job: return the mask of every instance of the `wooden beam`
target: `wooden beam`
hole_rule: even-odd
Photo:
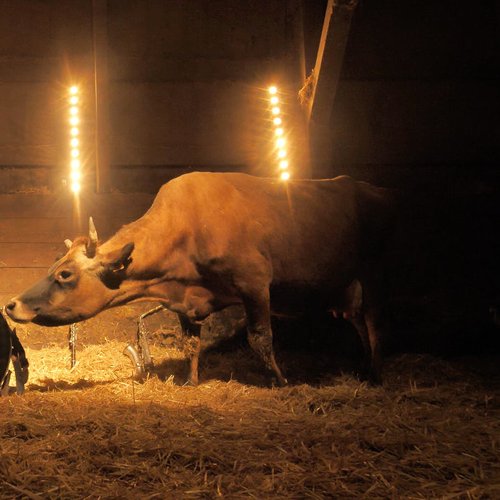
[[[307,131],[308,129],[307,119],[302,111],[299,108],[293,116],[293,140],[296,147],[294,155],[293,177],[306,178],[311,177],[309,142]],[[296,73],[294,76],[298,79],[297,83],[304,82],[306,78],[306,57],[305,50],[304,29],[303,0],[289,0],[289,16],[292,20],[292,37],[294,45],[292,51],[296,65],[295,69]]]
[[[94,73],[95,95],[95,146],[96,190],[99,194],[110,190],[110,166],[109,143],[110,128],[109,121],[109,88],[108,59],[107,55],[108,49],[108,32],[107,34],[108,15],[107,0],[92,0],[93,27]]]
[[[312,169],[316,172],[321,172],[328,167],[331,161],[332,144],[330,126],[330,120],[335,99],[352,18],[358,0],[328,0],[314,71],[312,91],[306,111],[308,118]]]

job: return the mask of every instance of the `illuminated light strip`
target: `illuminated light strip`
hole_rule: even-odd
[[[284,136],[283,120],[281,116],[281,110],[279,106],[280,100],[278,90],[276,86],[272,85],[268,89],[271,116],[274,127],[275,144],[277,149],[277,153],[279,176],[281,180],[286,181],[290,179],[291,175],[289,168],[289,160],[287,159],[288,155],[286,148],[286,140]]]
[[[79,138],[80,132],[79,126],[80,122],[80,103],[79,88],[73,84],[68,90],[68,102],[69,106],[68,111],[69,118],[68,121],[70,126],[69,133],[70,138],[69,140],[70,150],[69,154],[70,158],[70,170],[69,174],[70,180],[70,189],[74,194],[78,194],[81,189],[81,179],[80,142]]]

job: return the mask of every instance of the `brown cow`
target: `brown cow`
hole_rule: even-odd
[[[327,180],[294,180],[289,183],[237,173],[189,173],[164,184],[146,215],[120,229],[114,236],[99,246],[92,222],[89,238],[77,238],[71,245],[67,254],[53,265],[47,276],[8,304],[5,309],[12,320],[50,326],[69,324],[89,318],[106,309],[142,299],[159,302],[179,315],[183,333],[188,336],[188,350],[191,361],[190,383],[198,383],[198,369],[200,322],[213,312],[235,304],[243,304],[246,315],[249,344],[275,374],[280,385],[287,383],[274,358],[270,317],[271,311],[340,310],[356,327],[371,358],[369,377],[376,382],[380,380],[380,358],[378,337],[374,322],[375,259],[385,225],[387,198],[385,191],[345,176]]]

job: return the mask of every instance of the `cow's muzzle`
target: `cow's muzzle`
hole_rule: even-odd
[[[26,323],[31,321],[37,316],[37,312],[29,307],[24,303],[17,298],[13,298],[5,307],[5,310],[8,316],[13,320],[20,323]]]

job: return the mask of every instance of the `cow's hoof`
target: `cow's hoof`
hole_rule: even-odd
[[[369,369],[363,369],[360,371],[358,376],[360,381],[367,382],[369,385],[374,387],[383,385],[382,384],[382,378],[380,374],[381,373],[376,373],[372,370],[368,368]]]
[[[275,379],[277,381],[277,385],[280,387],[284,387],[288,385],[288,380],[286,378],[282,377],[277,377],[279,378]]]
[[[370,371],[366,379],[369,385],[375,387],[381,386],[382,384],[382,378],[380,373],[377,373],[373,371]]]
[[[368,380],[368,382],[371,386],[376,387],[382,386],[383,382],[381,377],[379,376],[375,376],[377,377],[370,377]]]

